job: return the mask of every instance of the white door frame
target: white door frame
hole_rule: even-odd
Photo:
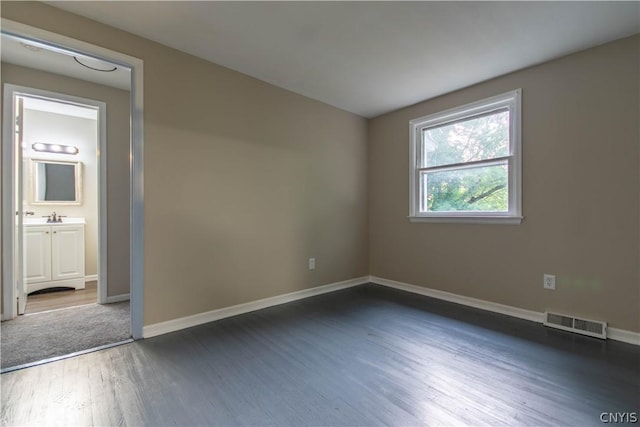
[[[130,161],[130,278],[131,330],[133,339],[141,339],[143,326],[143,305],[144,251],[143,240],[144,218],[143,169],[143,60],[78,40],[2,18],[1,23],[1,34],[22,38],[33,44],[40,44],[49,49],[71,52],[78,56],[87,56],[111,62],[131,69],[131,126]],[[15,283],[13,263],[13,256],[5,256],[12,253],[15,240],[13,225],[16,210],[12,198],[14,184],[12,159],[13,155],[13,143],[6,144],[6,138],[3,142],[2,215],[3,256],[2,265],[3,272],[2,277],[3,283]],[[11,307],[15,306],[15,296],[9,299],[3,293],[3,313],[12,313]],[[10,131],[5,128],[3,140]],[[13,291],[14,286],[3,286],[3,290],[10,287]],[[106,244],[106,236],[100,242]],[[107,157],[102,156],[101,164]]]
[[[4,87],[4,110],[5,114],[3,123],[10,124],[17,113],[13,109],[15,105],[13,101],[15,95],[49,100],[56,102],[66,103],[75,105],[93,107],[98,110],[98,144],[96,148],[98,157],[98,173],[97,177],[98,189],[98,240],[99,244],[97,249],[98,259],[97,273],[98,277],[97,302],[101,304],[107,303],[107,285],[108,281],[107,272],[107,171],[106,104],[100,101],[28,87],[15,85],[7,83]],[[4,145],[5,149],[11,149],[15,148],[10,142],[12,128],[5,126]],[[6,286],[12,289],[3,289],[3,296],[7,301],[16,300],[12,293],[14,287]],[[8,313],[3,309],[4,318],[12,318],[16,316],[14,303],[14,311]],[[22,206],[16,206],[15,210],[20,217]],[[6,173],[11,172],[7,169]]]

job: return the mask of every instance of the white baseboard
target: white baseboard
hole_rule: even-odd
[[[373,276],[369,276],[369,282],[426,296],[456,303],[527,320],[539,323],[542,323],[544,319],[544,313],[538,312],[478,299],[459,295],[442,291]],[[640,346],[640,333],[631,331],[608,327],[606,338]]]
[[[610,339],[619,341],[640,346],[640,333],[632,332],[633,331],[624,330],[616,328],[607,327],[607,338]]]
[[[373,276],[362,277],[294,292],[210,311],[154,324],[143,327],[143,337],[148,338],[234,316],[290,302],[343,289],[371,282],[376,284],[455,303],[531,321],[542,324],[544,317],[544,313],[524,309],[419,286]],[[608,327],[607,332],[607,338],[640,346],[640,333]],[[129,293],[106,298],[108,303],[129,300]]]
[[[88,282],[93,281],[97,281],[98,279],[98,275],[96,274],[92,275],[89,275],[85,276],[84,281],[85,279],[85,283]]]
[[[145,326],[143,328],[143,337],[147,338],[203,324],[222,319],[302,299],[339,290],[367,283],[369,282],[369,276],[362,277],[325,285],[302,290],[232,306],[167,321]]]
[[[510,306],[473,298],[447,292],[409,284],[392,280],[371,276],[370,282],[393,288],[434,298],[477,308],[535,322],[542,323],[544,315],[538,312],[518,308]]]
[[[130,295],[128,292],[127,294],[123,294],[111,296],[107,296],[106,303],[113,303],[125,301],[130,300]]]

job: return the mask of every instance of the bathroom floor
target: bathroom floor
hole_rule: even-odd
[[[86,282],[86,289],[57,291],[38,294],[28,296],[25,310],[25,314],[31,314],[58,309],[90,304],[97,302],[97,281]]]

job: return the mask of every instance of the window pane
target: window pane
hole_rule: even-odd
[[[509,155],[509,109],[502,109],[482,115],[469,118],[463,120],[426,129],[422,133],[422,163],[420,167],[429,167],[461,163],[480,160],[485,160]]]
[[[495,212],[508,212],[508,164],[502,164],[444,171],[421,172],[420,181],[420,212],[426,212],[478,211]]]

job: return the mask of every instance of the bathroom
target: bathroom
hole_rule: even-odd
[[[25,244],[25,281],[27,297],[25,315],[41,311],[97,302],[98,256],[98,155],[98,109],[88,106],[76,105],[49,99],[26,96],[22,98],[23,201]]]

